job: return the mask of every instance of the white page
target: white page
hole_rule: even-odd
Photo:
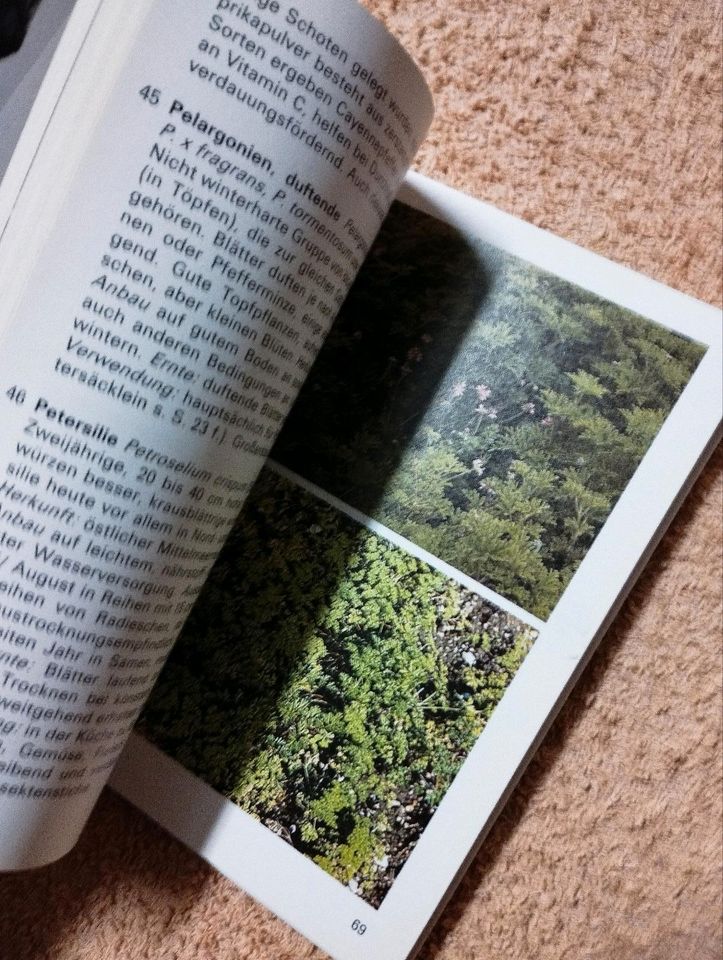
[[[461,238],[492,245],[642,316],[654,336],[657,323],[700,344],[700,362],[595,538],[551,614],[534,615],[468,575],[359,510],[351,500],[338,497],[282,467],[274,470],[295,485],[305,499],[304,524],[309,524],[308,505],[316,500],[327,523],[329,504],[381,543],[404,550],[460,586],[536,631],[536,639],[483,730],[381,901],[371,903],[357,883],[343,883],[336,869],[302,854],[282,821],[264,825],[142,737],[134,735],[111,781],[114,787],[234,881],[339,960],[400,960],[412,953],[478,845],[587,660],[718,435],[721,416],[721,316],[717,310],[486,205],[419,176],[410,176],[399,197],[407,204],[451,225]],[[173,725],[173,681],[162,678],[158,694],[168,705],[157,709]],[[203,738],[189,752],[202,764]],[[193,634],[184,641],[191,655],[196,648]],[[192,709],[192,701],[177,700],[178,710]],[[162,742],[165,737],[163,725],[150,731]],[[221,730],[213,742],[218,748],[225,740]],[[222,585],[212,596],[223,597]],[[194,618],[194,631],[203,619]]]
[[[145,0],[129,9],[119,0],[80,0],[0,191],[0,320],[3,435],[0,442],[0,639],[5,670],[0,680],[3,750],[0,766],[0,868],[27,868],[57,858],[72,846],[338,309],[431,118],[431,99],[415,66],[384,28],[355,2],[308,0],[300,9],[279,0],[259,0],[241,5],[220,0]]]

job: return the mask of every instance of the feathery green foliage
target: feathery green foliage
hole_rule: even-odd
[[[380,903],[532,644],[535,632],[426,565],[268,471],[258,483],[166,667],[140,722],[142,732],[177,760],[373,904]]]
[[[393,209],[291,415],[274,452],[275,458],[538,616],[547,618],[703,355],[703,347],[483,242],[466,238],[434,218],[397,203]]]

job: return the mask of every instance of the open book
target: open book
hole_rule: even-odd
[[[0,508],[0,868],[19,869],[57,858],[71,846],[111,769],[113,786],[336,958],[402,958],[410,955],[503,801],[715,440],[720,421],[720,313],[420,176],[396,190],[430,119],[430,99],[412,64],[378,25],[353,3],[144,0],[131,24],[121,3],[82,0],[71,21],[0,194],[1,365]],[[180,636],[145,708],[149,691],[179,632]],[[137,731],[117,760],[141,708]]]

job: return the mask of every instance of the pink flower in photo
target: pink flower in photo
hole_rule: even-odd
[[[478,413],[482,417],[486,417],[491,420],[496,420],[498,416],[497,409],[493,407],[491,408],[487,407],[484,403],[480,403],[476,408],[475,412]]]
[[[452,399],[457,399],[461,397],[465,392],[467,387],[467,381],[457,381],[452,387],[450,395]]]
[[[420,362],[423,358],[423,354],[419,347],[413,346],[408,350],[407,355],[407,360],[416,362]]]
[[[475,389],[478,399],[482,402],[486,401],[490,397],[491,393],[491,388],[484,384],[478,384]]]
[[[522,408],[523,412],[528,413],[526,414],[532,415],[536,412],[536,408],[535,404],[531,402],[526,402],[528,403],[523,404]]]
[[[542,426],[546,427],[550,427],[552,425],[553,421],[552,417],[548,415],[548,416],[544,417],[540,422]]]

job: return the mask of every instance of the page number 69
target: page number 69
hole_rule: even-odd
[[[363,936],[366,932],[367,928],[366,924],[365,924],[358,919],[355,919],[350,928],[360,936]]]

